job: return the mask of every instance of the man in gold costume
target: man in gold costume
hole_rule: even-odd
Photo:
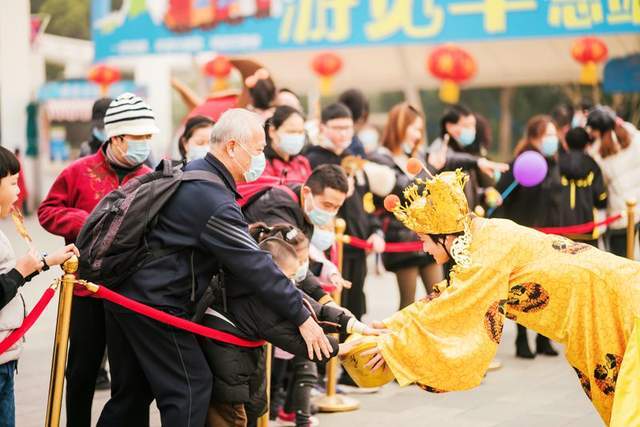
[[[470,215],[463,188],[467,178],[462,172],[444,172],[424,180],[419,179],[404,191],[405,205],[390,199],[386,205],[404,225],[420,235],[426,251],[442,264],[452,259],[455,263],[449,281],[438,285],[439,292],[414,303],[382,322],[390,333],[376,337],[366,337],[367,345],[359,345],[341,361],[354,379],[370,386],[383,384],[395,378],[401,386],[415,383],[428,391],[437,392],[467,390],[480,384],[500,342],[505,316],[564,345],[566,358],[574,369],[585,392],[607,425],[628,427],[640,424],[640,264],[558,236],[544,234],[503,219],[484,219]]]

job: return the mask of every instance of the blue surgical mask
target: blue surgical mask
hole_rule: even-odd
[[[106,134],[104,131],[94,127],[92,130],[92,135],[99,141],[103,143],[107,140]]]
[[[552,157],[557,153],[558,149],[559,142],[557,136],[550,135],[543,137],[542,142],[541,148],[542,154],[546,157]]]
[[[315,227],[312,235],[311,242],[318,250],[325,251],[329,249],[334,244],[335,240],[335,233],[331,231],[325,230]]]
[[[190,161],[198,159],[203,158],[205,157],[209,150],[209,147],[206,145],[193,145],[189,147],[187,154],[187,160]]]
[[[294,281],[296,282],[300,282],[305,279],[308,273],[309,265],[309,260],[307,260],[299,267],[294,276]]]
[[[279,146],[285,153],[289,155],[294,156],[300,153],[304,145],[305,141],[305,134],[279,133]]]
[[[378,147],[379,143],[379,135],[375,130],[371,129],[366,129],[359,132],[358,136],[362,143],[367,153],[374,151]]]
[[[246,182],[252,182],[257,180],[262,174],[266,166],[266,158],[263,151],[262,153],[255,155],[253,155],[244,147],[240,144],[238,144],[243,150],[249,154],[251,158],[251,162],[248,170],[243,173]]]
[[[466,147],[470,145],[474,142],[476,137],[476,133],[475,129],[471,128],[463,128],[458,139],[458,141],[462,146]]]
[[[311,196],[311,201],[312,207],[311,211],[307,213],[310,220],[314,225],[320,226],[324,226],[328,224],[328,223],[332,221],[336,214],[334,213],[323,210],[316,207]]]
[[[580,116],[576,115],[574,115],[571,122],[571,127],[574,128],[582,127],[582,119]]]
[[[415,147],[415,145],[410,143],[404,142],[403,141],[402,146],[403,152],[408,155],[412,155]]]
[[[132,165],[139,165],[145,162],[149,156],[151,151],[150,140],[127,140],[127,151],[124,156],[125,160]]]

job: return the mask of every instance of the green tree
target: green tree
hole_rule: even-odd
[[[68,37],[90,40],[90,0],[32,0],[32,11],[50,15],[51,19],[46,30],[47,33]],[[39,4],[40,7],[36,9]]]

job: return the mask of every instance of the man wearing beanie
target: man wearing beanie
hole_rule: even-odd
[[[106,140],[95,154],[79,159],[63,170],[54,183],[37,212],[41,226],[51,233],[63,237],[67,243],[74,243],[88,215],[105,195],[131,179],[149,172],[149,168],[143,164],[149,156],[151,136],[159,132],[152,109],[139,97],[126,92],[111,102],[104,116],[104,129]],[[70,341],[66,374],[67,379],[66,400],[67,427],[89,427],[91,423],[91,408],[96,380],[106,346],[104,308],[101,300],[92,298],[73,298],[70,332]]]

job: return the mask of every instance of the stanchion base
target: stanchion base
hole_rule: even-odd
[[[317,400],[315,402],[320,412],[325,412],[329,413],[338,412],[345,412],[352,411],[358,409],[360,405],[359,401],[350,397],[342,395],[334,395],[332,396],[324,396]]]

